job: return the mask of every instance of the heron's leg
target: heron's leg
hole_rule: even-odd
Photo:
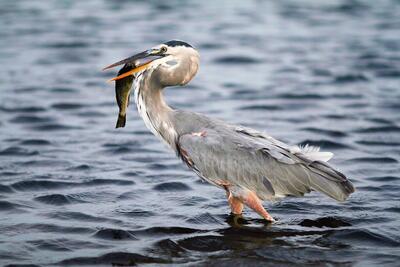
[[[246,190],[245,194],[243,196],[243,200],[242,200],[245,205],[252,209],[260,215],[266,220],[271,222],[275,222],[275,221],[272,216],[268,213],[262,205],[262,203],[255,193],[249,190]]]
[[[226,192],[228,200],[229,203],[231,208],[231,212],[236,215],[238,215],[242,214],[243,208],[243,204],[239,198],[233,196],[231,192],[227,188]]]
[[[242,214],[243,208],[243,204],[240,198],[234,196],[231,191],[230,188],[231,186],[229,182],[221,180],[217,180],[216,183],[217,184],[225,189],[227,198],[231,208],[231,212],[235,215],[239,215]]]

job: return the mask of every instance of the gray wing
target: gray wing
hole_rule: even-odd
[[[200,129],[206,133],[204,137],[191,134],[180,135],[178,142],[178,150],[183,160],[202,177],[211,183],[218,184],[221,180],[233,185],[243,187],[255,192],[262,199],[273,199],[288,195],[301,196],[312,190],[317,190],[339,201],[344,201],[354,190],[352,185],[343,174],[335,170],[326,163],[321,161],[315,160],[298,150],[291,151],[290,147],[266,135],[253,130],[240,127],[228,126],[216,129],[213,127]]]

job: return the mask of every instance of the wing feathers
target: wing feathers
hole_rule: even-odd
[[[211,182],[219,180],[225,180],[233,185],[244,187],[255,192],[262,199],[271,199],[286,195],[301,196],[313,189],[321,192],[339,201],[345,200],[350,193],[354,192],[354,188],[344,175],[325,163],[333,154],[326,152],[319,152],[319,148],[310,146],[300,147],[290,147],[268,136],[254,131],[247,133],[244,127],[237,131],[231,131],[207,128],[200,130],[208,133],[203,137],[188,134],[182,135],[178,141],[178,146],[183,149],[192,162],[189,167],[194,168],[197,173]]]

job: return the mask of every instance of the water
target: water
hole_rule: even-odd
[[[400,196],[400,6],[398,1],[332,1],[324,4],[320,1],[229,1],[205,4],[200,1],[50,1],[2,1],[0,5],[0,95],[0,265],[17,264],[34,264],[38,266],[69,265],[151,264],[222,266],[242,265],[289,266],[296,264],[302,266],[397,266],[400,259]],[[312,143],[336,154],[331,163],[347,175],[358,189],[345,203],[337,203],[315,192],[304,198],[288,198],[278,203],[265,203],[266,207],[279,223],[267,225],[254,213],[246,210],[243,220],[230,217],[224,191],[202,182],[191,172],[145,128],[133,105],[129,109],[127,128],[114,130],[117,114],[113,85],[104,82],[116,72],[100,72],[104,66],[164,41],[177,38],[185,40],[199,49],[202,59],[199,75],[185,88],[167,89],[168,102],[175,107],[206,113],[212,116],[265,131],[283,141],[293,144]]]

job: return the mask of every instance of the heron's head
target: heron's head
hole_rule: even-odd
[[[172,40],[156,46],[150,49],[105,67],[103,70],[109,69],[119,65],[126,64],[132,68],[126,68],[127,71],[110,80],[117,80],[145,70],[152,70],[151,74],[154,81],[159,83],[163,87],[167,86],[184,85],[188,83],[196,74],[199,66],[199,54],[192,46],[187,43],[182,41]]]

